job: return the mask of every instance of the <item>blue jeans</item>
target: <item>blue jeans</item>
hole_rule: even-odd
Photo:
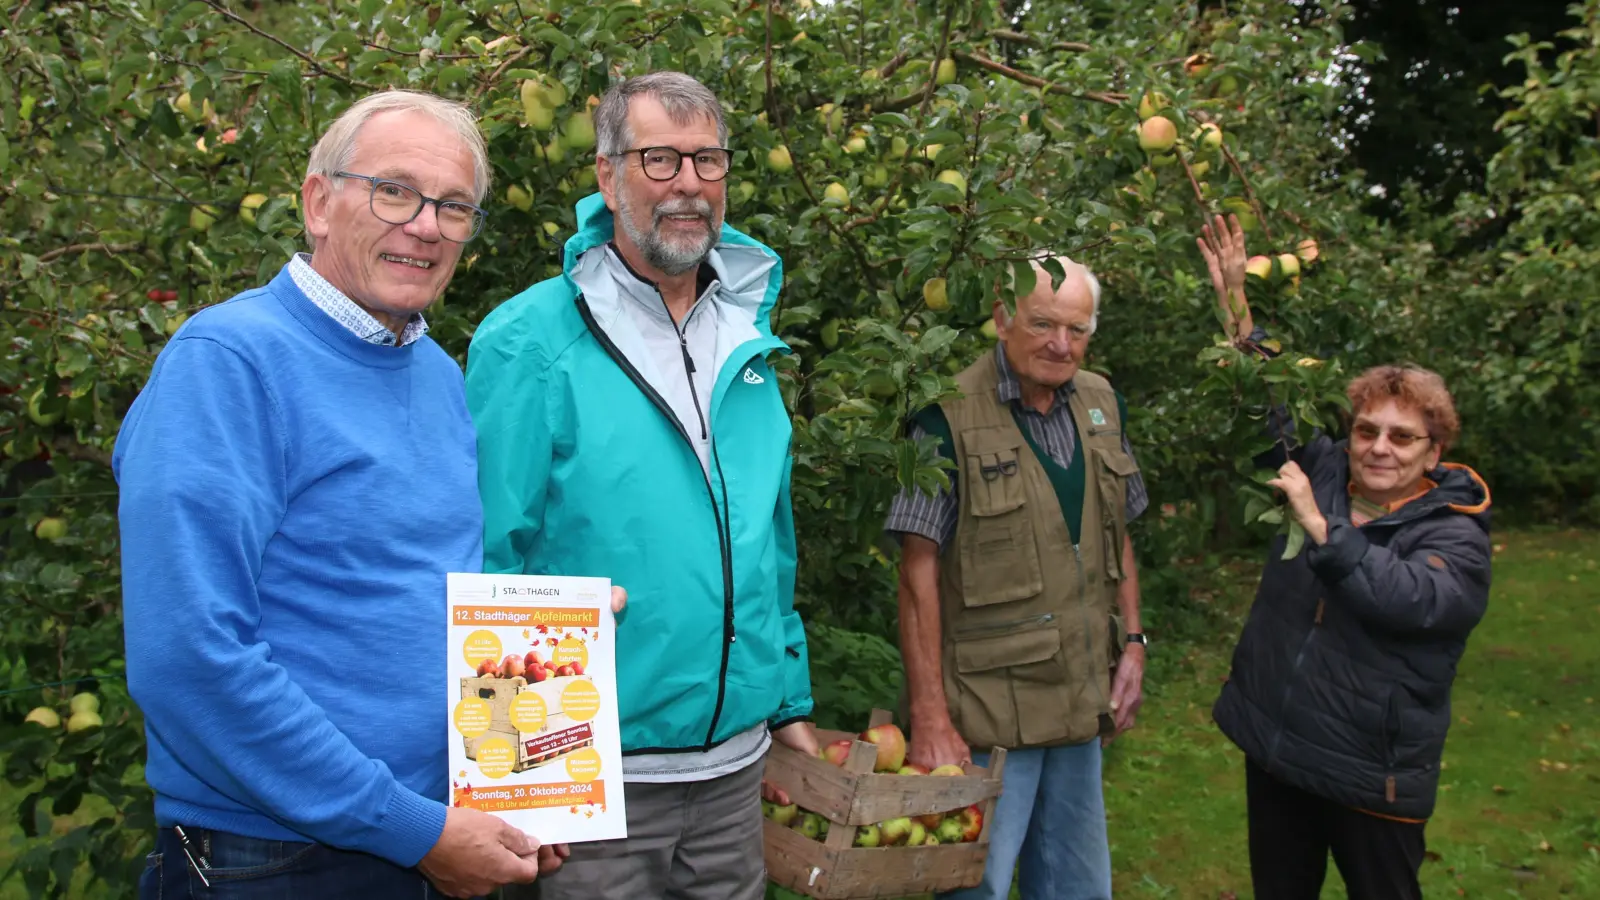
[[[210,866],[204,870],[211,887],[205,887],[172,828],[159,829],[156,848],[149,856],[139,883],[139,900],[389,900],[442,900],[443,896],[421,873],[364,853],[334,849],[321,844],[268,840],[203,829],[184,827],[197,860],[203,855]]]
[[[1023,900],[1110,900],[1112,887],[1111,868],[1101,777],[1101,748],[1098,738],[1079,745],[1007,751],[1002,795],[998,798],[989,833],[990,843],[983,883],[977,887],[940,895],[941,900],[1007,900],[1020,857],[1020,892]],[[974,754],[974,762],[988,766],[988,754]]]

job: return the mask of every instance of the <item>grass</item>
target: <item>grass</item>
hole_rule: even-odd
[[[1453,688],[1453,726],[1446,744],[1438,808],[1426,831],[1429,855],[1421,876],[1425,897],[1600,897],[1600,534],[1573,532],[1498,535],[1492,599],[1487,616],[1473,634]],[[1209,716],[1253,591],[1256,570],[1230,572],[1222,592],[1194,597],[1210,634],[1154,647],[1141,726],[1118,741],[1107,758],[1106,793],[1118,897],[1250,898],[1242,756],[1218,731]],[[1332,865],[1323,898],[1345,896]]]
[[[1540,532],[1497,536],[1493,594],[1487,617],[1474,633],[1454,686],[1454,723],[1448,740],[1438,809],[1427,830],[1429,857],[1421,872],[1427,897],[1600,898],[1600,533]],[[1106,793],[1117,897],[1249,899],[1242,756],[1211,723],[1210,711],[1254,589],[1256,567],[1234,567],[1220,573],[1218,591],[1196,593],[1181,621],[1148,623],[1159,642],[1153,647],[1140,726],[1113,745],[1106,758]],[[8,820],[0,829],[0,872],[7,867],[22,838]],[[13,810],[24,794],[0,782],[0,810]],[[27,894],[15,879],[0,886],[0,900],[20,900]],[[1331,866],[1324,898],[1344,897],[1336,872]],[[57,830],[69,827],[81,815],[56,821]]]

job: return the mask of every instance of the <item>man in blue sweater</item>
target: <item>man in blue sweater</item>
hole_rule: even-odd
[[[447,807],[446,572],[482,570],[482,527],[474,436],[459,366],[428,336],[422,310],[442,296],[465,244],[479,232],[490,175],[484,144],[470,111],[432,95],[391,90],[360,100],[334,123],[312,151],[301,195],[312,254],[297,254],[270,283],[193,316],[164,349],[118,436],[113,462],[119,482],[128,685],[145,716],[159,836],[140,885],[143,898],[205,897],[412,898],[475,896],[558,868],[566,848],[544,846],[485,812]]]

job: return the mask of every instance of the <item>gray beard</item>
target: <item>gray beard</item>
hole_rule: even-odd
[[[661,204],[673,207],[664,211],[659,206],[652,214],[652,227],[647,233],[636,225],[628,193],[625,189],[618,194],[618,215],[624,231],[651,267],[669,276],[677,276],[696,269],[705,259],[715,244],[722,220],[722,214],[713,214],[708,201],[703,200]],[[658,231],[661,216],[685,212],[699,212],[711,219],[711,228],[705,239],[693,247],[677,247],[662,238]]]

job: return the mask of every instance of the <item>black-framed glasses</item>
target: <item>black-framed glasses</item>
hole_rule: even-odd
[[[335,176],[366,181],[369,185],[369,207],[376,217],[389,224],[404,225],[414,220],[428,203],[435,206],[440,235],[451,242],[464,243],[475,237],[481,230],[486,214],[483,209],[463,201],[428,198],[412,186],[396,181],[338,170]]]
[[[614,155],[623,157],[633,154],[639,155],[644,173],[650,180],[669,181],[676,177],[680,171],[683,158],[688,155],[692,160],[695,171],[700,180],[712,182],[719,181],[726,177],[731,168],[731,150],[719,147],[705,147],[686,154],[672,147],[646,147],[626,150]]]

